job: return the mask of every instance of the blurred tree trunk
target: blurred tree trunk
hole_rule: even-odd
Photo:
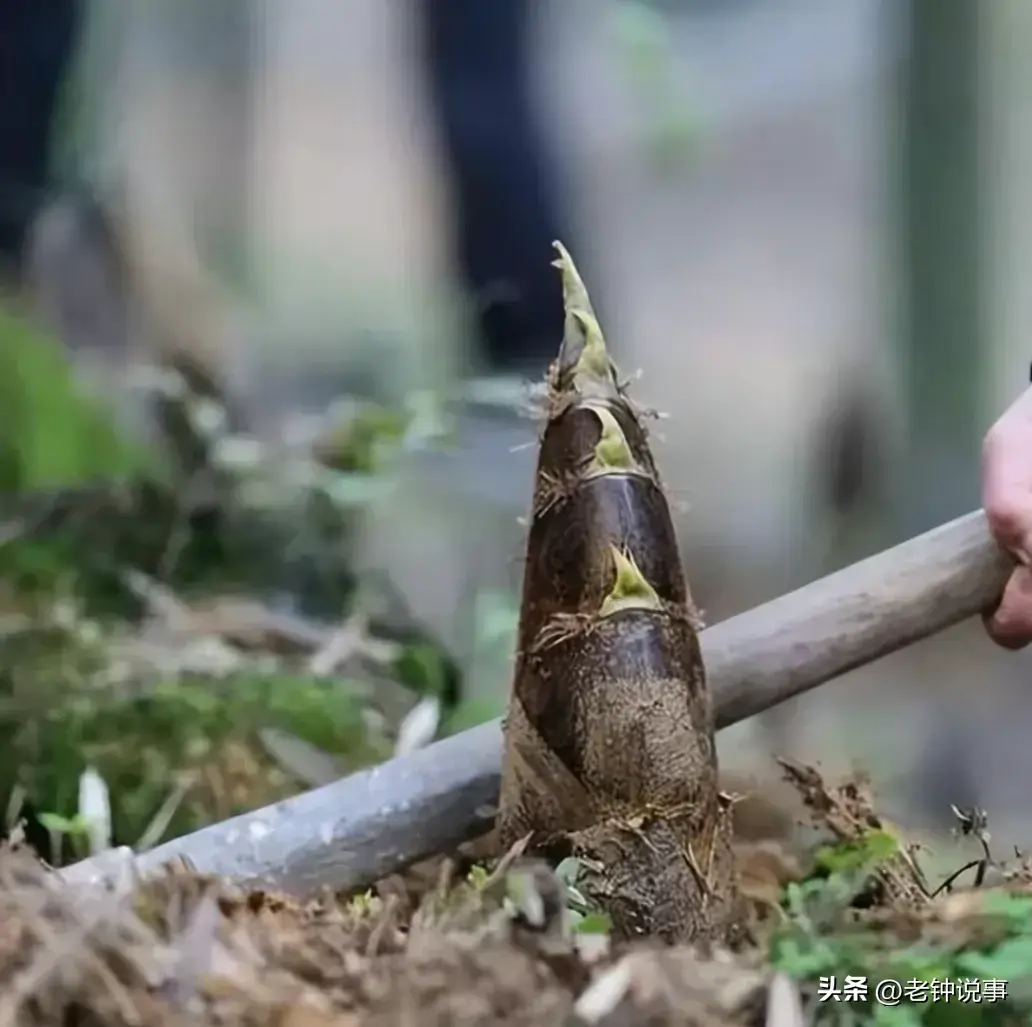
[[[975,506],[978,502],[979,448],[984,427],[983,394],[989,366],[983,268],[985,196],[981,184],[983,8],[976,0],[909,0],[899,6],[906,51],[900,87],[901,113],[900,167],[902,250],[901,363],[909,428],[909,442],[902,471],[901,533],[912,535]]]

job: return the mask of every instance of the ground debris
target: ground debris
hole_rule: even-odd
[[[764,986],[764,973],[729,955],[707,970],[690,949],[656,949],[647,945],[583,955],[563,917],[564,905],[547,899],[561,894],[562,885],[545,865],[516,858],[498,874],[450,880],[446,873],[410,917],[397,902],[370,893],[355,898],[323,896],[304,902],[268,893],[247,893],[177,866],[121,897],[101,890],[66,886],[25,849],[0,851],[0,1025],[59,1024],[123,1025],[240,1024],[285,1027],[381,1024],[749,1023]],[[612,974],[622,983],[615,995]]]
[[[655,937],[623,942],[597,909],[584,906],[590,867],[569,858],[557,867],[528,856],[530,837],[522,838],[494,865],[484,865],[478,845],[422,863],[360,895],[319,894],[305,900],[264,891],[248,891],[198,873],[183,862],[116,892],[96,885],[69,885],[22,846],[0,848],[0,1027],[30,1025],[300,1027],[506,1024],[621,1027],[632,1024],[737,1027],[841,1023],[841,1006],[819,1000],[818,981],[935,977],[983,981],[997,996],[983,1002],[984,1023],[1003,1023],[1032,1004],[1028,955],[1032,892],[1027,860],[1020,853],[982,886],[923,893],[920,901],[888,871],[906,844],[872,849],[857,863],[863,841],[888,837],[866,791],[854,783],[831,788],[813,768],[792,764],[790,773],[827,841],[808,853],[779,838],[736,839],[737,888],[753,907],[748,937],[734,951],[715,943],[665,945]],[[851,1006],[852,1023],[875,1022],[871,1001]],[[937,1022],[919,1002],[909,1023]]]
[[[873,798],[867,778],[859,776],[830,788],[814,768],[782,759],[780,763],[786,777],[797,789],[818,825],[824,828],[836,842],[850,844],[862,843],[873,832],[892,830],[875,811]],[[884,905],[894,907],[921,906],[929,899],[931,890],[919,863],[916,849],[901,840],[896,852],[877,866],[875,875]]]

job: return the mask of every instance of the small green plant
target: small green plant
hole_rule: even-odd
[[[827,874],[787,885],[783,900],[784,920],[772,933],[768,947],[771,964],[797,981],[812,1009],[811,1023],[842,1026],[866,1023],[944,1027],[1017,1022],[1018,1010],[1032,998],[1032,897],[995,890],[971,890],[962,897],[970,902],[963,915],[936,922],[934,905],[922,913],[880,910],[880,915],[866,915],[857,903],[871,885],[876,871],[899,853],[899,845],[889,832],[873,831],[860,842],[819,849],[816,872]],[[875,994],[879,981],[900,985],[896,1005],[878,1001]],[[846,979],[855,982],[850,1000],[842,1000]]]
[[[492,879],[492,875],[488,868],[481,864],[476,864],[470,868],[467,877],[467,883],[478,891],[482,891]]]
[[[347,906],[348,912],[357,917],[363,918],[377,915],[383,910],[383,901],[371,890],[367,890],[352,897]]]
[[[556,869],[556,874],[564,885],[571,925],[575,933],[588,934],[610,934],[612,927],[611,919],[607,914],[588,901],[576,884],[581,871],[580,861],[573,858],[567,858],[560,863]]]
[[[40,824],[50,834],[50,859],[53,864],[60,864],[63,842],[67,841],[76,857],[81,858],[90,855],[90,826],[85,816],[78,814],[71,817],[66,817],[54,812],[46,811],[37,815]]]
[[[822,846],[816,851],[815,858],[818,867],[830,873],[870,872],[899,852],[899,842],[891,832],[884,830],[869,831],[860,841]]]

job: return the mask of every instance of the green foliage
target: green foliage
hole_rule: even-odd
[[[478,890],[483,890],[491,878],[491,872],[487,867],[481,864],[476,864],[470,868],[467,877],[467,881],[470,886]]]
[[[570,927],[575,934],[609,935],[612,929],[611,920],[607,914],[589,904],[576,886],[580,865],[576,859],[570,858],[561,862],[554,872],[562,885],[566,898],[566,913]],[[504,886],[506,903],[511,913],[521,909],[527,899],[526,890],[532,887],[529,880],[519,875],[505,875]],[[497,871],[481,864],[476,864],[470,868],[466,878],[466,884],[477,892],[486,892],[497,880]]]
[[[44,600],[57,594],[73,593],[84,602],[90,615],[134,618],[141,610],[140,601],[126,581],[129,568],[166,584],[182,595],[268,588],[282,568],[282,553],[288,543],[283,526],[256,513],[245,517],[232,508],[188,519],[175,492],[145,478],[115,486],[111,484],[53,495],[30,493],[11,497],[16,509],[26,514],[10,518],[14,526],[0,548],[0,582],[22,602]],[[324,568],[326,577],[339,580],[341,569],[330,559]]]
[[[274,459],[218,472],[217,508],[188,516],[181,495],[154,466],[154,455],[125,440],[106,406],[79,392],[63,348],[8,314],[0,315],[0,474],[0,485],[10,505],[0,524],[0,612],[28,624],[0,637],[0,800],[21,795],[64,859],[83,855],[84,838],[79,818],[79,778],[87,766],[95,769],[108,788],[115,844],[150,845],[293,793],[299,785],[271,761],[257,737],[264,728],[278,728],[333,756],[348,770],[388,757],[392,748],[368,714],[369,688],[305,678],[289,671],[244,670],[222,679],[164,672],[138,657],[129,671],[119,670],[115,639],[134,641],[139,615],[153,611],[133,583],[147,581],[187,606],[196,595],[292,590],[307,611],[332,620],[363,606],[349,563],[355,513],[389,494],[400,455],[440,438],[448,427],[433,396],[419,393],[395,408],[368,403],[341,404],[342,419],[308,462],[302,454],[288,467]],[[415,692],[438,695],[450,707],[459,693],[457,670],[444,652],[413,630],[412,637],[395,638],[401,652],[393,676]],[[266,477],[278,502],[265,505],[249,485]],[[282,667],[286,661],[275,658],[261,666]]]
[[[187,674],[167,675],[137,659],[129,673],[119,672],[115,638],[131,638],[144,605],[131,583],[143,577],[188,604],[193,595],[300,587],[306,600],[333,592],[332,617],[349,607],[355,587],[345,538],[350,520],[324,492],[299,497],[288,513],[249,504],[241,491],[228,487],[217,511],[189,519],[176,492],[148,472],[146,458],[125,445],[104,411],[78,393],[62,351],[12,318],[0,315],[0,339],[7,364],[0,381],[0,485],[15,502],[10,535],[0,547],[0,611],[27,621],[29,627],[4,635],[0,643],[0,801],[22,794],[65,858],[83,854],[77,823],[80,776],[87,765],[97,770],[109,791],[115,844],[155,843],[291,794],[299,785],[272,763],[257,738],[264,728],[278,728],[334,756],[348,769],[388,757],[392,748],[367,717],[368,689],[278,672],[246,670],[218,680]],[[398,413],[364,406],[332,448],[342,469],[325,471],[340,480],[374,480],[410,435],[419,410]],[[403,641],[397,676],[416,691],[443,693],[454,670],[434,646],[416,637]],[[299,557],[294,541],[310,526],[303,517],[319,515],[317,546],[300,556],[319,571],[287,582]]]
[[[444,697],[448,690],[448,678],[453,671],[446,656],[439,647],[425,641],[415,641],[402,649],[394,668],[399,680],[421,695]]]
[[[356,917],[366,917],[379,915],[383,905],[382,900],[369,889],[353,896],[348,905],[349,912]]]
[[[884,830],[874,830],[867,833],[862,841],[819,848],[815,856],[818,867],[828,872],[842,874],[863,871],[868,872],[880,865],[899,852],[899,843],[895,836]]]
[[[581,867],[577,859],[570,857],[560,862],[556,869],[556,875],[563,884],[566,896],[568,913],[574,933],[585,934],[599,934],[608,935],[612,929],[611,919],[607,914],[589,902],[577,885]]]
[[[128,442],[119,432],[109,412],[77,390],[66,357],[59,343],[40,335],[13,316],[0,310],[0,487],[5,490],[65,487],[103,477],[119,479],[142,469],[147,463],[144,451]]]
[[[600,911],[594,911],[586,913],[581,913],[576,910],[571,910],[574,932],[580,934],[590,934],[609,935],[612,930],[612,922],[608,915]]]
[[[89,855],[89,824],[83,816],[65,817],[52,812],[45,811],[36,815],[40,825],[47,830],[52,839],[51,852],[47,854],[52,863],[58,863],[66,840],[76,858],[84,858]]]
[[[124,523],[87,492],[101,480],[109,486],[140,476],[154,477],[160,469],[155,454],[125,438],[110,410],[78,389],[69,362],[59,343],[42,335],[11,314],[0,310],[0,490],[9,504],[0,549],[0,577],[15,593],[49,594],[80,583],[84,573],[96,572],[102,580],[92,580],[100,592],[110,592],[113,565],[126,561],[126,545],[119,551],[112,529],[124,531]],[[156,552],[166,550],[169,531],[155,539],[151,529],[172,524],[178,515],[167,502],[167,516],[155,518],[141,509],[130,546],[138,549],[141,539],[149,540]],[[77,487],[82,488],[82,509],[67,509],[61,497]],[[50,531],[49,526],[64,522],[69,530]]]
[[[344,684],[280,675],[264,677],[250,672],[219,680],[185,677],[148,686],[145,693],[130,697],[90,672],[88,656],[66,654],[63,667],[54,656],[59,646],[52,640],[49,678],[44,663],[23,674],[21,683],[7,681],[9,698],[0,710],[0,745],[8,756],[0,768],[0,796],[9,795],[16,786],[23,788],[33,807],[71,823],[77,813],[79,775],[87,765],[94,767],[107,784],[111,799],[115,843],[136,844],[174,791],[181,793],[161,834],[175,836],[292,793],[297,786],[267,760],[255,737],[261,728],[277,726],[339,757],[343,766],[353,768],[390,755],[387,741],[371,735],[363,720],[361,700]]]
[[[797,981],[812,1009],[812,1023],[833,1025],[874,1024],[947,1027],[1018,1022],[1018,1014],[1032,998],[1032,896],[993,891],[970,893],[971,913],[954,921],[935,924],[929,911],[923,928],[908,914],[866,915],[857,908],[857,900],[870,887],[874,871],[897,852],[899,846],[888,832],[872,832],[862,844],[823,848],[817,866],[830,874],[788,885],[783,900],[784,919],[770,937],[771,964]],[[1007,981],[1007,999],[977,1003],[954,996],[933,998],[931,989],[943,981]],[[852,1001],[820,1000],[818,981],[832,979],[840,989],[848,976],[867,981],[867,996]],[[899,982],[903,995],[898,1005],[878,1004],[874,994],[877,982]]]
[[[329,467],[355,475],[374,475],[383,467],[384,459],[394,453],[404,437],[408,426],[408,418],[405,412],[368,402],[332,429],[323,445],[324,460]]]

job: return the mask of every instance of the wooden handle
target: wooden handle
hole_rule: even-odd
[[[718,727],[727,727],[991,608],[998,599],[1014,563],[991,539],[983,512],[974,512],[704,631],[701,638],[705,663],[716,703]]]
[[[978,511],[746,613],[717,624],[702,633],[702,650],[715,698],[718,726],[724,728],[983,611],[997,600],[1013,563],[991,540],[983,514]],[[201,830],[135,857],[138,870],[154,869],[177,856],[186,856],[200,871],[302,893],[326,885],[342,889],[361,888],[417,860],[448,850],[490,828],[497,799],[502,740],[500,722],[495,721],[280,803]],[[70,880],[98,880],[110,874],[103,862],[93,859],[64,870]]]

